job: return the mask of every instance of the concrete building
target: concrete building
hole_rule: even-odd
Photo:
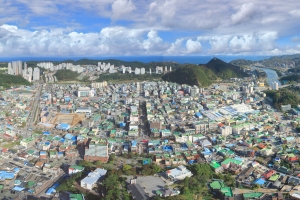
[[[40,69],[38,68],[34,68],[33,73],[33,81],[37,81],[40,80]]]
[[[223,136],[227,136],[232,134],[232,127],[230,126],[219,126],[218,128],[218,132]]]
[[[95,90],[88,87],[79,87],[77,92],[77,96],[80,97],[94,97],[95,93]]]
[[[108,152],[108,144],[106,143],[103,143],[99,144],[90,144],[88,149],[85,150],[85,153],[84,160],[93,161],[97,161],[99,160],[103,162],[104,163],[108,162],[109,157]]]
[[[191,177],[193,175],[185,166],[181,165],[176,168],[169,170],[168,170],[165,172],[167,177],[173,181],[176,181],[185,179],[187,177]]]
[[[99,168],[98,168],[92,172],[88,174],[88,176],[81,180],[80,185],[81,187],[86,189],[91,190],[95,187],[98,180],[102,177],[106,175],[107,171],[107,170]]]

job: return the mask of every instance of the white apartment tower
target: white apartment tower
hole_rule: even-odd
[[[38,80],[40,80],[40,69],[38,68],[34,68],[33,75],[33,81]]]

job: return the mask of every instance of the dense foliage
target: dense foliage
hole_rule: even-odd
[[[83,173],[75,173],[77,174],[73,174],[71,177],[64,179],[56,189],[56,191],[63,191],[76,192],[77,190],[75,186],[75,182],[81,178],[82,174]]]
[[[73,72],[73,71],[66,69],[62,69],[64,70],[57,70],[57,73],[56,71],[55,75],[58,81],[67,81],[76,80],[79,75],[77,72]]]
[[[227,79],[235,77],[242,77],[247,76],[247,74],[241,70],[240,69],[240,68],[224,62],[216,58],[215,58],[205,65],[199,65],[201,66],[193,65],[185,65],[174,71],[166,74],[161,78],[166,81],[175,82],[181,84],[187,84],[193,86],[193,85],[200,86],[208,86],[210,85],[219,78],[223,79]]]
[[[291,104],[292,107],[298,107],[296,106],[300,104],[300,98],[298,94],[298,93],[293,92],[289,89],[285,88],[282,88],[278,90],[271,90],[265,91],[266,95],[271,98],[273,99],[274,106],[279,110],[281,105]]]
[[[210,70],[206,68],[197,66],[195,65],[185,65],[174,71],[166,74],[162,77],[163,80],[171,82],[175,82],[179,84],[187,84],[193,86],[193,85],[200,86],[208,86],[212,84],[212,81],[217,79],[217,76]]]
[[[293,82],[291,81],[299,82],[300,80],[300,75],[288,75],[290,76],[285,76],[280,78],[280,81],[284,81]]]
[[[127,191],[125,182],[125,178],[123,178],[117,175],[116,171],[109,171],[107,175],[107,176],[103,182],[103,186],[105,187],[106,194],[104,198],[106,200],[116,200],[120,199],[125,200],[130,200],[130,197]]]
[[[240,59],[236,59],[238,60],[234,60],[230,62],[230,64],[238,66],[245,66],[253,64],[254,62],[250,60]]]
[[[191,172],[193,173],[193,177],[187,178],[182,181],[178,183],[176,183],[181,189],[181,194],[176,196],[166,198],[172,200],[183,200],[196,199],[200,197],[202,197],[202,199],[213,199],[212,196],[211,192],[207,184],[209,183],[211,179],[215,178],[216,179],[222,179],[227,186],[232,187],[234,186],[234,179],[231,175],[227,174],[216,174],[211,168],[208,164],[195,164],[188,167]],[[160,199],[162,198],[156,197],[156,199]]]
[[[3,86],[5,88],[10,88],[11,86],[26,85],[33,85],[21,76],[17,76],[5,74],[0,74],[0,86]]]
[[[103,82],[101,81],[124,81],[129,80],[134,81],[132,80],[144,81],[149,80],[147,81],[156,80],[160,80],[162,76],[161,74],[145,74],[141,75],[129,74],[130,73],[124,74],[118,73],[114,73],[112,74],[101,74],[99,78],[95,81]]]
[[[237,66],[227,63],[219,59],[215,58],[214,58],[208,62],[205,66],[213,71],[216,75],[222,79],[228,79],[236,77],[239,78],[248,76],[248,74],[246,73]]]

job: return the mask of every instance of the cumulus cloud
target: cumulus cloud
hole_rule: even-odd
[[[170,47],[167,49],[166,54],[169,55],[182,55],[184,51],[182,47],[182,42],[183,44],[184,39],[180,38],[182,39],[176,39],[176,41],[172,43]]]
[[[136,9],[136,8],[132,0],[116,0],[112,5],[112,19],[115,20],[119,19],[123,16],[129,14]]]
[[[5,24],[0,26],[0,53],[2,57],[9,56],[95,56],[118,55],[201,55],[224,54],[276,54],[279,52],[285,53],[300,52],[300,46],[292,45],[292,48],[279,46],[276,42],[280,34],[275,31],[264,31],[241,34],[208,34],[203,37],[200,33],[196,40],[194,37],[176,37],[172,40],[161,37],[159,30],[139,28],[131,28],[120,26],[114,26],[102,28],[99,32],[89,32],[85,33],[70,29],[41,29],[31,30],[22,28],[12,25]],[[299,36],[296,36],[290,39],[295,42],[300,41]]]
[[[170,47],[170,44],[166,43],[159,37],[157,32],[152,30],[147,32],[147,31],[139,29],[130,29],[123,27],[115,26],[117,27],[108,27],[104,28],[98,33],[82,33],[73,31],[71,32],[42,30],[36,31],[30,31],[25,29],[21,29],[15,26],[7,25],[2,25],[0,28],[0,54],[3,56],[79,56],[116,55],[160,55]]]
[[[255,13],[256,8],[255,7],[253,3],[252,2],[248,2],[250,3],[243,4],[240,9],[239,11],[234,14],[231,15],[232,22],[235,24],[237,24],[250,19]]]
[[[278,37],[276,32],[259,32],[257,33],[241,35],[227,35],[207,37],[198,37],[199,42],[200,41],[208,41],[211,46],[210,50],[209,48],[209,53],[214,54],[236,54],[245,53],[256,54],[263,51],[266,52],[271,51],[276,48],[275,41]]]
[[[188,40],[187,40],[186,44],[187,52],[192,54],[201,52],[201,43],[197,41],[194,41],[190,39]]]

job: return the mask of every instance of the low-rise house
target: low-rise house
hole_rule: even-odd
[[[74,174],[80,172],[82,172],[84,169],[84,167],[76,165],[72,165],[70,166],[68,171],[69,175]]]
[[[58,174],[59,173],[61,169],[59,167],[50,165],[51,164],[45,164],[43,168],[43,172],[45,173]]]
[[[276,174],[276,171],[274,170],[269,170],[269,171],[263,174],[262,173],[262,177],[266,178],[264,179],[269,179],[272,175]]]
[[[25,138],[21,140],[20,145],[26,148],[26,149],[34,145],[35,141],[34,138]]]
[[[42,169],[44,165],[44,162],[39,162],[41,161],[37,162],[36,161],[35,167],[39,169]]]
[[[217,162],[216,161],[212,161],[210,164],[210,165],[213,169],[215,172],[215,173],[219,174],[217,173],[222,173],[224,170],[222,166]]]

